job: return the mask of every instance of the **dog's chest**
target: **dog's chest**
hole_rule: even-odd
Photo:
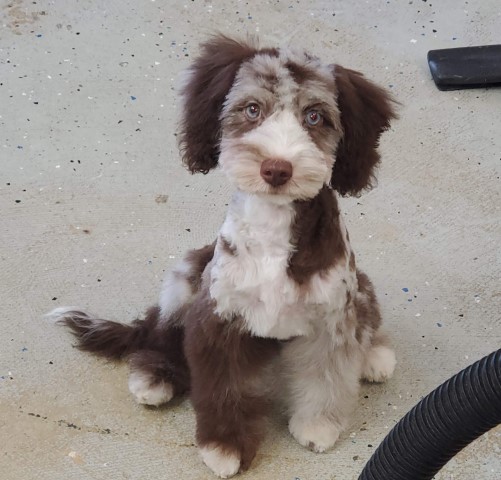
[[[291,228],[295,213],[292,205],[275,205],[257,197],[235,198],[221,230],[211,270],[211,285],[210,292],[217,305],[216,312],[228,321],[236,315],[242,317],[249,331],[255,335],[283,339],[308,334],[316,322],[341,314],[345,304],[350,273],[345,264],[333,266],[329,271],[313,275],[307,287],[298,285],[287,273],[290,258],[293,252],[291,241]]]

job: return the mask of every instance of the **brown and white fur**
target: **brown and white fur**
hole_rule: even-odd
[[[189,253],[165,278],[158,306],[150,309],[145,318],[129,325],[103,320],[71,308],[56,309],[51,315],[71,328],[81,348],[109,358],[128,358],[131,370],[128,386],[139,403],[159,405],[188,390],[197,416],[197,440],[204,462],[222,479],[248,468],[262,439],[264,423],[276,384],[283,385],[279,392],[290,417],[289,430],[299,443],[319,453],[331,448],[346,425],[358,395],[360,378],[380,382],[392,376],[396,361],[385,336],[380,333],[381,318],[373,287],[367,276],[357,269],[336,195],[357,194],[370,187],[380,157],[377,151],[379,137],[395,116],[390,96],[359,73],[336,65],[324,64],[310,54],[289,49],[261,48],[254,44],[217,35],[202,46],[201,53],[186,75],[181,136],[182,158],[191,172],[207,172],[219,165],[236,190],[215,243]]]

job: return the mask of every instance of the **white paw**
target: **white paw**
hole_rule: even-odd
[[[209,446],[200,448],[201,455],[204,462],[215,474],[221,478],[228,478],[234,476],[240,470],[240,458],[235,454],[225,452],[216,446]]]
[[[147,405],[158,406],[171,400],[173,396],[173,388],[171,384],[167,382],[160,382],[152,385],[151,378],[150,376],[139,371],[137,372],[131,372],[128,382],[128,386],[130,391],[134,396],[138,403]]]
[[[391,378],[394,372],[396,364],[397,363],[395,354],[393,350],[386,346],[380,345],[370,349],[366,356],[362,375],[365,380],[372,382],[383,382]]]
[[[340,433],[340,429],[328,420],[322,417],[315,419],[300,419],[293,416],[289,423],[289,431],[293,436],[302,446],[306,447],[315,452],[320,453],[324,452],[332,447],[338,439]]]

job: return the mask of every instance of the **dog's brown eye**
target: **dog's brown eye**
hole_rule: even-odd
[[[305,120],[308,126],[316,126],[321,125],[321,124],[323,120],[322,114],[316,110],[309,110],[306,115]]]
[[[252,103],[245,107],[245,114],[248,119],[252,121],[253,121],[257,120],[260,116],[261,114],[261,110],[258,104],[254,103]]]

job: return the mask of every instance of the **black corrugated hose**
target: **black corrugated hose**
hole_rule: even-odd
[[[410,411],[406,414],[390,432],[369,460],[358,480],[429,480],[453,457],[462,449],[481,435],[501,423],[501,348],[478,361],[455,375],[424,398]]]

